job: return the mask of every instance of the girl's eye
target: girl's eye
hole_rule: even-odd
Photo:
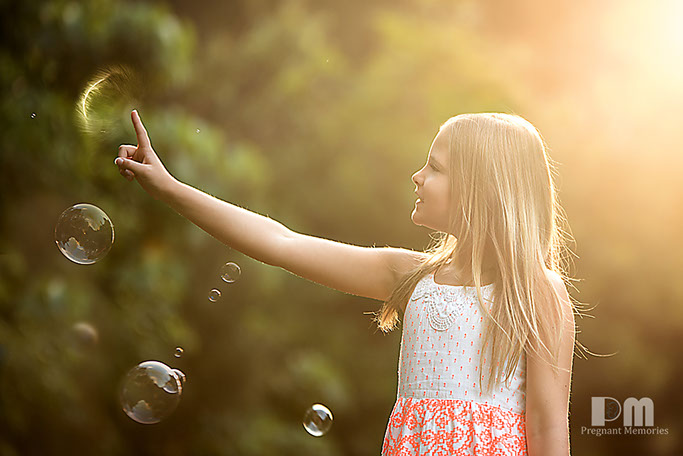
[[[432,164],[430,164],[430,168],[437,172],[440,170],[435,166]]]

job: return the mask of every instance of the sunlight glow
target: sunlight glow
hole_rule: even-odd
[[[91,85],[82,96],[82,101],[81,106],[82,104],[81,113],[86,120],[88,117],[87,102],[90,94],[99,84],[107,79],[110,75],[107,75]]]

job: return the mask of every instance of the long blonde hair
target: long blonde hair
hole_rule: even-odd
[[[448,232],[438,232],[426,250],[424,260],[411,271],[404,275],[376,316],[378,327],[386,333],[396,326],[416,285],[422,278],[448,263],[452,259],[471,255],[471,273],[479,302],[484,310],[485,319],[480,364],[488,357],[490,361],[489,375],[485,390],[490,393],[496,380],[502,375],[506,383],[514,374],[520,359],[531,349],[558,370],[559,342],[564,336],[562,301],[548,275],[553,270],[567,284],[566,259],[568,233],[561,228],[567,220],[559,203],[553,180],[557,167],[547,154],[547,147],[538,130],[529,122],[518,115],[498,113],[460,114],[447,120],[439,130],[449,129],[451,205],[448,216]],[[491,245],[498,264],[492,302],[485,306],[481,289],[484,249]],[[482,367],[480,371],[480,386],[484,392]],[[578,313],[578,306],[572,302],[572,311]]]

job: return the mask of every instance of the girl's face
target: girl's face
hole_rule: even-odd
[[[439,231],[448,232],[448,214],[451,201],[449,176],[450,164],[449,138],[450,132],[450,127],[444,127],[437,134],[431,146],[426,165],[413,175],[412,179],[416,186],[415,192],[418,196],[411,218],[415,224]]]

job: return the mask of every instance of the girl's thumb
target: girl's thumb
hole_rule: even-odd
[[[130,170],[134,173],[136,173],[142,169],[144,165],[135,161],[131,159],[125,159],[121,157],[117,157],[113,162],[121,169]]]

